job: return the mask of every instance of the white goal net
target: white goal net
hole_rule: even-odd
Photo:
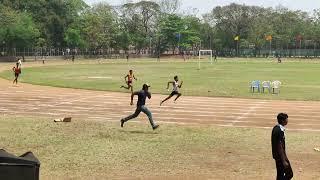
[[[201,67],[201,59],[209,59],[209,60],[212,65],[213,60],[212,59],[213,54],[212,50],[200,50],[199,53],[198,68],[199,70]]]

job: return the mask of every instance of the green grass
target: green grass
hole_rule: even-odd
[[[201,71],[197,69],[197,62],[169,62],[167,61],[158,63],[153,60],[135,61],[127,63],[123,61],[99,64],[69,64],[57,66],[49,66],[26,68],[23,69],[21,80],[24,82],[42,85],[98,90],[117,91],[127,92],[119,88],[124,82],[124,77],[129,69],[133,69],[138,81],[134,83],[135,90],[140,89],[142,84],[146,82],[150,83],[152,87],[151,90],[154,93],[168,93],[165,89],[168,81],[173,79],[173,75],[178,75],[184,84],[181,90],[184,95],[207,96],[239,97],[246,98],[278,99],[299,100],[320,100],[320,87],[319,83],[320,71],[320,63],[317,61],[289,61],[285,60],[282,64],[278,64],[275,60],[255,59],[234,59],[232,60],[221,60],[213,64],[203,62]],[[279,80],[283,83],[280,95],[265,94],[257,93],[253,94],[249,92],[249,82],[253,80]],[[12,73],[8,71],[0,73],[0,76],[8,79],[12,79]],[[91,79],[87,77],[103,77],[106,79]]]
[[[0,121],[0,133],[1,147],[12,153],[19,155],[30,150],[41,160],[41,179],[107,179],[128,178],[155,179],[186,179],[186,176],[190,179],[275,179],[275,165],[271,156],[270,141],[271,130],[265,130],[249,128],[222,128],[211,126],[202,126],[198,127],[188,126],[162,125],[158,131],[152,131],[148,123],[138,123],[130,122],[126,124],[124,128],[120,128],[118,123],[89,122],[77,119],[69,123],[54,123],[52,119],[42,118],[1,116]],[[292,132],[287,131],[287,151],[292,164],[296,179],[315,179],[319,177],[320,159],[319,153],[313,151],[313,147],[319,146],[320,138],[319,133],[303,132]]]

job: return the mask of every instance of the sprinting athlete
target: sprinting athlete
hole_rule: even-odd
[[[133,85],[133,79],[137,80],[138,79],[134,76],[133,71],[134,70],[129,70],[129,75],[128,73],[125,77],[125,81],[127,85],[127,87],[123,86],[119,87],[121,88],[130,89],[131,91],[132,92],[133,92],[133,88],[132,83]]]
[[[18,78],[21,72],[21,70],[19,66],[19,64],[17,61],[16,65],[17,66],[12,68],[12,69],[14,73],[15,77],[15,80],[14,78],[13,84],[16,83],[17,85],[18,81]]]
[[[150,99],[151,98],[151,94],[149,91],[149,87],[151,87],[147,84],[144,84],[142,88],[142,90],[132,93],[131,97],[131,101],[130,105],[133,105],[133,99],[136,94],[138,96],[137,107],[134,113],[131,115],[125,118],[121,119],[121,127],[123,127],[125,122],[126,122],[137,117],[141,112],[141,111],[147,115],[150,123],[153,129],[154,130],[158,128],[160,126],[156,124],[155,124],[152,117],[152,114],[146,106],[145,107],[146,98]]]
[[[169,84],[172,84],[173,85],[173,89],[171,93],[167,98],[162,101],[161,100],[160,106],[166,101],[175,95],[177,95],[177,96],[174,101],[175,103],[177,99],[182,95],[179,91],[179,87],[180,89],[182,86],[183,82],[182,80],[180,86],[179,83],[178,76],[174,76],[174,81],[169,81],[167,85],[167,89],[169,89]]]

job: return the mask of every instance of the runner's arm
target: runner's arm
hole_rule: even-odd
[[[167,84],[167,89],[168,89],[170,84],[173,83],[171,84],[175,83],[173,81],[169,81]]]
[[[181,88],[183,83],[183,81],[181,81],[181,85],[180,83],[179,88]]]
[[[131,94],[131,100],[130,105],[133,105],[133,99],[135,95],[138,95],[138,92],[135,92]]]

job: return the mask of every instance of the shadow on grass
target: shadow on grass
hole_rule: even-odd
[[[149,131],[135,130],[125,130],[121,129],[120,131],[119,129],[119,132],[124,133],[139,134],[160,134],[157,132],[153,131]]]

